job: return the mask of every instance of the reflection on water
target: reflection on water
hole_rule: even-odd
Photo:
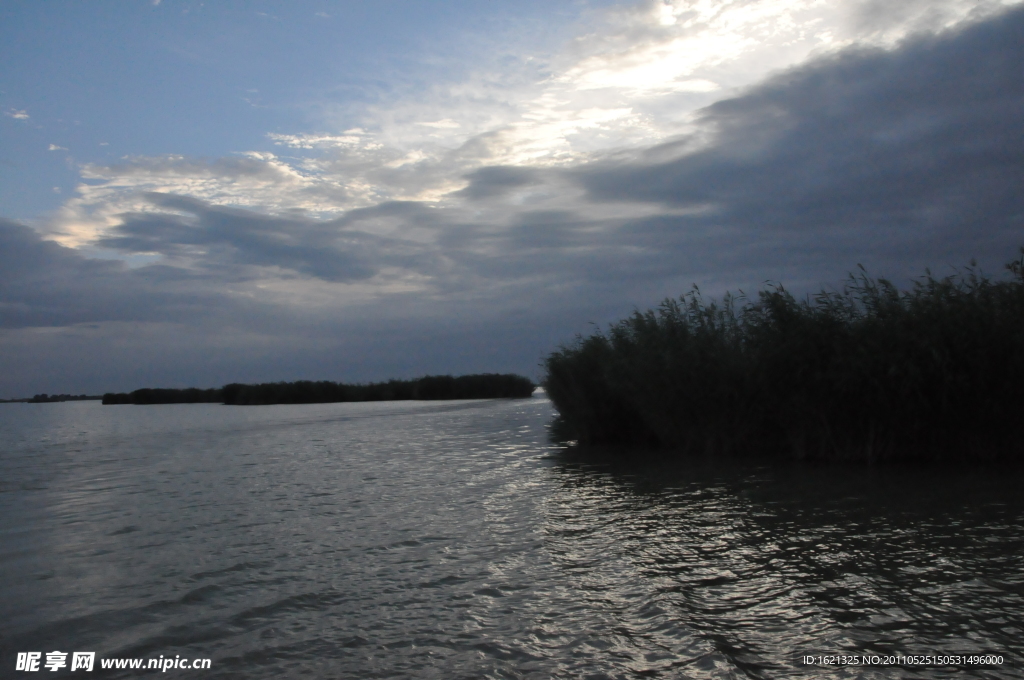
[[[621,640],[624,650],[639,633],[669,651],[679,625],[702,641],[706,657],[681,660],[667,653],[659,668],[684,665],[683,676],[728,675],[730,669],[750,677],[789,677],[803,670],[807,676],[894,677],[1021,677],[1018,664],[1024,621],[1024,572],[1020,567],[1024,537],[1020,475],[997,469],[969,473],[909,468],[870,468],[834,466],[679,463],[672,465],[620,455],[597,464],[592,456],[563,456],[562,526],[566,528],[566,548],[587,559],[610,553],[622,555],[623,569],[642,575],[647,594],[623,619],[644,624]],[[904,669],[799,669],[799,657],[805,654],[889,655],[982,654],[1003,654],[1008,661],[1001,669]]]
[[[521,401],[312,405],[236,408],[211,405],[108,407],[85,403],[0,406],[0,676],[13,675],[16,651],[96,650],[98,657],[211,657],[214,665],[203,677],[669,678],[918,677],[1019,678],[1024,611],[1022,475],[990,468],[969,473],[915,469],[678,461],[672,465],[638,453],[585,454],[549,444],[550,404],[539,398]],[[950,668],[805,667],[803,654],[1002,654],[1003,666]]]

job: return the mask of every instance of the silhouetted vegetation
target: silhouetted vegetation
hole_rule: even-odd
[[[365,384],[348,384],[325,381],[308,381],[269,383],[251,385],[229,384],[223,388],[225,404],[243,405],[317,403],[357,401],[484,399],[495,398],[524,398],[532,395],[536,385],[527,378],[512,374],[478,374],[459,376],[427,376],[412,380],[390,380],[386,382]]]
[[[46,393],[41,393],[29,398],[12,399],[6,400],[0,399],[0,403],[51,403],[73,401],[101,400],[102,396],[81,394],[80,395],[60,394],[50,395]]]
[[[107,393],[103,395],[102,401],[103,405],[118,404],[131,404],[142,405],[188,403],[222,403],[222,390],[214,388],[208,389],[189,388],[183,389],[155,388],[144,388],[128,393]]]
[[[523,398],[531,396],[535,386],[528,378],[512,374],[478,374],[455,377],[451,376],[427,376],[412,380],[390,380],[386,382],[363,384],[347,384],[328,381],[307,381],[248,384],[231,383],[220,389],[142,389],[127,393],[108,393],[103,396],[103,404],[223,403],[230,405],[254,405],[324,403],[358,401],[475,399],[502,398]]]
[[[631,444],[713,454],[778,453],[829,459],[956,458],[1024,458],[1017,420],[1024,408],[1024,258],[1008,265],[1013,280],[995,282],[972,269],[940,279],[929,273],[903,293],[886,279],[872,279],[863,272],[851,276],[841,292],[824,291],[800,302],[780,286],[761,291],[755,303],[728,294],[721,304],[704,301],[697,290],[677,300],[668,299],[655,311],[639,312],[601,332],[575,341],[547,357],[544,387],[560,414],[559,428],[584,444]]]

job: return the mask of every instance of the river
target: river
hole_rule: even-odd
[[[18,652],[95,651],[96,677],[141,677],[154,670],[102,670],[103,659],[210,659],[209,670],[171,669],[166,677],[212,678],[937,678],[1024,678],[1024,497],[1021,473],[996,467],[975,470],[676,460],[639,453],[587,454],[549,441],[552,406],[541,395],[525,400],[360,403],[253,407],[210,405],[102,406],[97,402],[0,405],[0,677],[91,677],[68,667],[34,673],[16,670]],[[969,663],[976,655],[993,655],[988,664]]]

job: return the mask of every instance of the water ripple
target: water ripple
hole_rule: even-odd
[[[210,657],[209,678],[353,677],[364,678],[854,678],[1021,678],[1021,641],[1024,628],[1024,502],[1020,474],[1003,470],[954,471],[667,461],[636,452],[582,453],[549,444],[550,404],[537,399],[521,401],[315,405],[245,408],[199,405],[105,408],[95,404],[0,405],[0,659],[9,673],[18,650],[95,650],[99,657]],[[804,654],[997,654],[1007,658],[1004,666],[948,668],[809,667],[799,663]],[[127,670],[104,677],[138,677]]]

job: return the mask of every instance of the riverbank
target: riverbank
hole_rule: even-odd
[[[1008,264],[1012,279],[997,282],[970,269],[941,279],[927,273],[908,291],[899,291],[890,281],[852,274],[840,292],[824,291],[800,302],[781,286],[760,291],[755,302],[728,295],[721,303],[704,300],[696,289],[682,298],[666,300],[657,310],[636,313],[611,327],[558,349],[545,360],[546,375],[542,383],[561,416],[560,428],[584,444],[626,444],[712,454],[779,454],[805,458],[877,460],[907,458],[965,460],[1024,458],[1016,422],[1024,406],[1024,259]]]

